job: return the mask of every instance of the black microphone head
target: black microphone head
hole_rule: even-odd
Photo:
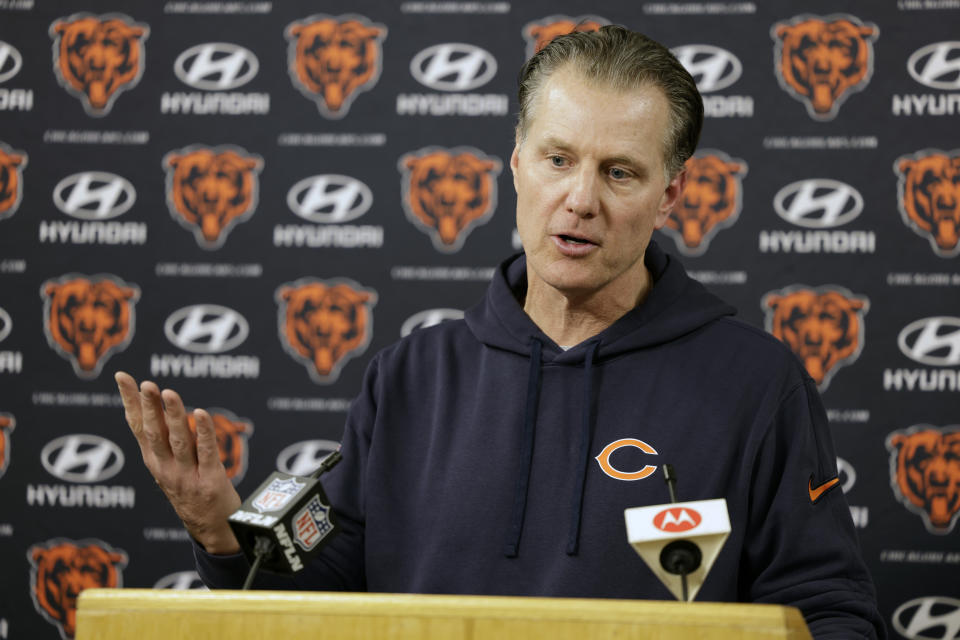
[[[336,523],[328,500],[319,481],[312,478],[293,476],[280,472],[275,472],[227,519],[247,559],[252,563],[256,554],[257,538],[267,538],[273,543],[272,551],[262,562],[262,568],[277,573],[293,573],[299,571],[305,566],[307,559],[316,553],[329,539],[336,530]]]
[[[680,539],[671,542],[663,547],[660,554],[660,564],[668,572],[675,575],[685,575],[691,573],[700,567],[702,560],[702,553],[698,545],[688,540]]]

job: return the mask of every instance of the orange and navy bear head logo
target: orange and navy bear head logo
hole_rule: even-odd
[[[917,425],[903,431],[896,431],[888,435],[886,446],[890,453],[890,482],[895,495],[908,509],[920,515],[929,533],[944,535],[952,531],[960,515],[960,426],[938,428],[928,425]]]
[[[2,477],[9,466],[11,453],[10,434],[16,426],[16,422],[13,415],[6,413],[0,413],[0,477]]]
[[[80,98],[87,113],[93,116],[103,116],[109,112],[119,94],[137,85],[143,73],[145,53],[144,42],[149,34],[149,27],[121,14],[95,16],[88,14],[77,14],[70,17],[54,21],[49,28],[49,34],[54,40],[54,70],[61,85],[71,93]]]
[[[288,68],[293,84],[307,97],[315,101],[321,114],[330,120],[343,118],[360,92],[371,90],[376,84],[382,71],[382,43],[387,34],[387,28],[359,15],[344,15],[336,17],[320,14],[289,24],[285,31],[288,42]]]
[[[674,237],[679,251],[690,256],[702,255],[717,232],[734,224],[739,216],[742,205],[742,178],[747,174],[747,164],[742,160],[732,158],[720,151],[702,150],[686,161],[687,178],[685,188],[680,201],[671,212],[662,230]]]
[[[500,160],[471,147],[460,147],[449,149],[431,147],[401,156],[398,167],[402,174],[402,203],[409,220],[430,236],[436,249],[446,253],[458,251],[471,231],[490,219],[496,209],[497,179],[502,167]]]
[[[261,157],[236,147],[209,147],[195,145],[168,153],[161,162],[166,171],[166,188],[168,208],[173,218],[185,228],[192,231],[199,245],[205,249],[216,249],[222,246],[233,227],[252,216],[257,206],[259,190],[258,174],[264,164]]]
[[[835,118],[841,105],[853,93],[864,89],[872,76],[874,57],[872,43],[880,33],[876,25],[863,22],[854,16],[844,15],[821,17],[805,15],[772,25],[771,35],[775,41],[775,72],[783,89],[805,104],[811,117],[823,121]]]
[[[795,286],[767,293],[763,298],[761,305],[766,314],[766,329],[789,347],[804,365],[808,373],[817,384],[820,391],[824,391],[838,369],[855,361],[862,350],[864,342],[864,314],[870,309],[867,297],[856,296],[842,287],[828,286],[815,289],[802,286]]]
[[[82,378],[91,379],[98,376],[105,362],[112,354],[124,350],[133,338],[135,325],[134,306],[140,295],[140,289],[135,285],[126,283],[114,276],[100,275],[90,277],[79,275],[66,275],[57,280],[49,280],[41,286],[41,296],[44,300],[44,327],[49,345],[63,357],[70,360],[77,375]]]
[[[73,638],[76,631],[76,612],[78,595],[86,588],[114,588],[123,586],[121,569],[126,566],[128,559],[124,551],[112,548],[101,540],[85,540],[77,542],[60,539],[32,546],[28,551],[27,556],[31,566],[31,592],[37,610],[59,629],[63,638]]]
[[[530,58],[542,49],[550,42],[558,36],[576,32],[586,32],[597,31],[603,26],[610,24],[607,19],[592,15],[585,15],[577,17],[572,17],[564,15],[554,15],[538,20],[529,22],[522,28],[521,32],[527,43],[526,52],[526,58]]]
[[[16,151],[0,142],[0,220],[11,217],[17,210],[22,199],[23,185],[22,171],[27,165],[28,156],[22,151]]]
[[[238,418],[231,412],[224,409],[214,408],[208,410],[213,421],[220,460],[224,467],[228,477],[235,486],[242,480],[247,468],[248,456],[248,441],[253,433],[253,425],[250,421]],[[196,423],[191,409],[187,414],[188,425],[192,433],[196,436]]]
[[[960,150],[946,152],[927,150],[898,158],[893,166],[898,178],[898,196],[900,210],[905,224],[918,234],[928,239],[934,252],[941,257],[950,258],[960,254]]]
[[[320,384],[333,383],[338,377],[341,369],[348,360],[364,353],[371,339],[373,331],[372,309],[377,299],[376,292],[345,279],[326,281],[315,279],[304,279],[278,287],[276,294],[279,310],[278,323],[281,342],[288,353],[305,365],[312,379]]]

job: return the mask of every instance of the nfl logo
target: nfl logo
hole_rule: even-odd
[[[298,483],[295,479],[291,478],[286,479],[276,478],[262,491],[258,495],[252,502],[252,506],[262,513],[281,509],[287,505],[306,485],[306,483]]]
[[[297,513],[293,520],[294,526],[294,538],[297,544],[307,551],[313,549],[333,528],[329,515],[330,507],[322,503],[318,496],[314,496],[301,511]]]

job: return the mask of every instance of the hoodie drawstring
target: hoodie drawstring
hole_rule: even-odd
[[[520,460],[521,467],[517,482],[512,520],[504,553],[506,557],[517,557],[524,521],[533,453],[535,425],[537,421],[542,363],[542,341],[533,337],[530,344],[531,353],[524,421],[524,429]],[[581,415],[580,458],[574,481],[571,515],[566,552],[570,556],[578,553],[586,475],[590,454],[593,420],[593,363],[600,340],[595,340],[588,344],[584,367],[583,405]]]
[[[523,526],[533,452],[534,436],[534,429],[537,418],[540,384],[542,342],[534,336],[530,344],[531,349],[530,368],[528,377],[527,398],[524,421],[524,431],[521,452],[521,468],[516,487],[514,508],[512,522],[504,552],[506,557],[516,557]]]
[[[572,515],[570,524],[566,551],[567,555],[576,555],[578,551],[586,473],[589,460],[592,435],[593,413],[592,372],[593,361],[599,344],[599,340],[589,342],[584,364],[584,390],[581,417],[580,464],[574,486],[574,493],[571,507]]]

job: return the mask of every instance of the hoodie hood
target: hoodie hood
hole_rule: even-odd
[[[597,360],[602,360],[628,352],[668,342],[693,331],[720,317],[735,314],[735,309],[708,291],[698,282],[689,277],[681,264],[651,241],[645,254],[645,263],[652,276],[653,287],[644,302],[630,311],[605,330],[581,344],[564,351],[542,332],[522,309],[527,283],[525,254],[515,255],[501,264],[497,270],[485,297],[479,304],[467,310],[465,320],[475,337],[488,346],[526,355],[531,353],[531,340],[535,339],[543,344],[542,361],[563,364],[576,364],[584,361],[588,344],[595,344]]]

